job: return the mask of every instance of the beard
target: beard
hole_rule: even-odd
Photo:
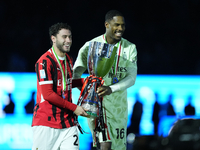
[[[58,41],[56,41],[56,45],[59,50],[63,53],[69,52],[69,50],[67,48],[66,51],[63,47],[64,44],[63,44]]]
[[[115,32],[114,34],[111,30],[109,33],[108,31],[107,38],[108,36],[111,41],[109,42],[112,42],[108,44],[114,44],[118,43],[121,39],[121,37],[117,37],[115,34]]]

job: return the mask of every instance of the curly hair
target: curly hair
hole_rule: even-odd
[[[66,23],[57,23],[53,25],[49,28],[50,43],[52,45],[53,44],[51,38],[52,35],[55,36],[58,34],[61,29],[67,29],[71,31],[71,27]]]

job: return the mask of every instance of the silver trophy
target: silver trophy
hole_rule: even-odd
[[[86,90],[81,90],[86,92],[85,93],[81,93],[79,101],[81,101],[81,106],[88,110],[89,111],[85,111],[88,113],[89,117],[98,117],[99,115],[99,108],[101,104],[100,103],[98,95],[96,92],[96,90],[98,87],[103,85],[103,81],[102,78],[108,73],[112,66],[114,62],[117,49],[118,48],[113,45],[104,43],[93,41],[92,40],[89,44],[88,56],[87,61],[87,66],[90,76],[88,80],[86,79],[87,84],[83,88],[87,89]]]

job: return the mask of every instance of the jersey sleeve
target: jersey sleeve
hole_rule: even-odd
[[[81,48],[79,51],[78,55],[73,68],[73,79],[77,79],[82,77],[81,76],[85,71],[87,68],[87,59],[89,44],[89,42],[86,42]]]
[[[136,47],[133,43],[133,45],[131,45],[129,52],[130,52],[129,57],[127,60],[127,73],[125,77],[126,78],[124,78],[117,83],[114,84],[110,86],[110,87],[112,91],[112,92],[116,92],[122,90],[124,90],[130,87],[135,84],[136,77],[137,73],[137,52]]]
[[[53,68],[51,62],[45,59],[40,59],[36,64],[36,71],[38,82],[38,90],[40,91],[42,99],[49,102],[50,103],[59,107],[67,109],[74,111],[75,111],[76,108],[78,106],[74,104],[63,99],[63,98],[53,91],[53,85],[52,74],[51,74],[53,70],[52,70]]]
[[[84,83],[84,78],[79,78],[81,79],[73,79],[72,82],[72,88],[78,87],[82,87]]]

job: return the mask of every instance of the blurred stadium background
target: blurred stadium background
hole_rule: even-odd
[[[134,86],[128,89],[128,136],[128,141],[127,145],[133,144],[134,136],[149,136],[156,135],[166,137],[172,126],[178,119],[186,118],[199,118],[200,114],[200,76],[184,75],[186,76],[178,75],[138,75],[136,83]],[[30,150],[32,143],[32,132],[31,128],[32,116],[32,112],[35,101],[36,83],[36,73],[10,73],[2,72],[0,75],[0,82],[2,83],[0,87],[0,148],[3,150],[17,149]],[[80,134],[80,150],[87,150],[91,149],[91,134]],[[79,121],[82,127],[86,132],[90,132],[88,127],[86,118],[82,117],[79,117]],[[80,93],[78,89],[73,89],[73,100],[76,104]],[[88,76],[85,73],[83,77]],[[158,125],[157,129],[153,128]]]

